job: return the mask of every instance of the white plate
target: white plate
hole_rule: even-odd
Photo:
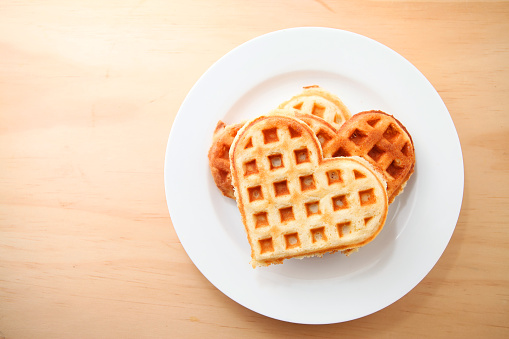
[[[165,186],[168,206],[174,227],[183,246],[193,262],[209,281],[230,298],[249,309],[272,318],[295,323],[320,324],[343,322],[365,316],[386,307],[406,294],[423,279],[436,263],[448,244],[458,219],[463,193],[463,163],[460,143],[452,120],[438,93],[421,73],[400,55],[376,41],[350,32],[326,28],[295,28],[273,32],[254,39],[236,48],[217,61],[196,83],[185,99],[172,126],[165,159]],[[214,184],[208,165],[207,154],[217,120],[233,123],[265,113],[301,91],[302,86],[319,85],[340,97],[353,113],[373,109],[382,110],[393,115],[405,125],[414,139],[416,154],[416,169],[405,190],[390,207],[386,226],[375,240],[348,258],[340,254],[327,255],[322,258],[292,259],[282,265],[253,269],[250,265],[250,248],[235,202],[222,196]]]

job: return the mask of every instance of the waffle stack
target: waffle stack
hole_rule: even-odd
[[[376,111],[361,113],[351,116],[339,99],[319,88],[305,88],[304,92],[312,95],[299,95],[282,104],[280,108],[245,123],[227,126],[222,121],[218,124],[209,153],[209,162],[213,175],[220,165],[223,172],[220,182],[214,175],[216,184],[226,196],[235,197],[251,247],[252,267],[282,263],[285,259],[312,256],[321,256],[325,253],[340,251],[348,255],[373,240],[382,229],[386,219],[389,204],[401,191],[412,172],[415,160],[412,141],[406,129],[394,118],[382,112]],[[308,109],[314,105],[326,108],[319,114]],[[332,106],[345,113],[342,121]]]
[[[279,109],[275,109],[271,114],[279,114],[295,116],[310,126],[316,134],[322,145],[323,146],[335,137],[338,127],[351,117],[351,113],[338,97],[317,86],[310,86],[304,88],[303,92],[295,96],[290,100],[280,104]],[[223,122],[219,121],[214,132],[212,145],[208,151],[209,164],[215,184],[224,195],[235,200],[231,182],[231,177],[228,153],[237,132],[245,123],[240,123],[231,125],[227,125]]]

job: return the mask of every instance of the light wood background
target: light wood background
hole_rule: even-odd
[[[0,338],[262,338],[299,337],[328,338],[509,338],[509,111],[509,3],[505,1],[311,1],[155,0],[33,1],[0,1]],[[390,47],[412,62],[435,86],[450,111],[462,144],[465,169],[465,191],[461,215],[449,246],[433,270],[414,290],[392,305],[372,315],[348,323],[320,326],[298,325],[277,321],[249,311],[223,295],[200,274],[184,251],[171,224],[163,189],[163,162],[168,135],[177,112],[188,91],[204,71],[228,51],[242,43],[266,32],[297,26],[325,26],[348,30],[368,36]]]

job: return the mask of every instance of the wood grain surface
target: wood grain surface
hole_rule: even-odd
[[[509,3],[505,1],[304,1],[151,0],[35,1],[0,1],[0,338],[347,338],[509,338],[509,110]],[[418,286],[393,305],[364,318],[340,324],[312,326],[280,322],[247,310],[218,291],[195,267],[183,249],[172,226],[165,199],[163,183],[163,165],[167,139],[177,112],[189,89],[206,69],[235,46],[267,32],[296,26],[326,26],[352,31],[379,41],[403,55],[429,79],[447,105],[461,139],[465,169],[465,190],[461,213],[453,237],[439,262]]]

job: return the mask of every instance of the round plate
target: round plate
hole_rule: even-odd
[[[365,316],[384,308],[402,297],[421,281],[437,262],[452,236],[460,211],[463,193],[463,164],[461,148],[455,128],[447,109],[435,89],[417,69],[401,56],[378,42],[354,33],[334,29],[309,27],[281,30],[258,37],[234,49],[210,67],[189,92],[178,113],[171,130],[166,153],[164,178],[168,206],[173,225],[183,246],[191,259],[206,278],[227,296],[249,309],[272,318],[295,323],[320,324],[343,322]],[[348,258],[338,253],[326,255],[322,258],[291,259],[280,265],[253,269],[250,264],[250,248],[235,201],[222,196],[215,186],[208,165],[207,154],[217,122],[236,123],[268,112],[309,85],[318,85],[340,97],[353,114],[365,110],[381,110],[393,115],[406,126],[415,144],[416,168],[404,191],[389,208],[389,215],[383,230],[375,240]]]

